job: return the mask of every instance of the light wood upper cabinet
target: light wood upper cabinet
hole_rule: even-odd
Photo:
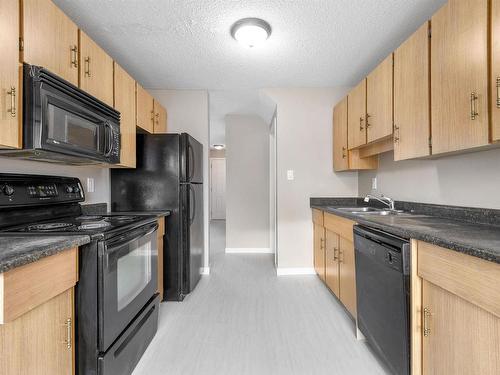
[[[333,163],[335,171],[343,171],[349,169],[348,154],[348,134],[347,130],[348,118],[347,114],[348,106],[348,98],[346,97],[335,106],[333,113]]]
[[[369,143],[391,136],[393,132],[393,55],[391,54],[386,58],[367,76],[367,107],[366,120],[367,142]]]
[[[325,231],[323,226],[318,224],[314,223],[314,267],[319,277],[324,281],[325,279]]]
[[[87,35],[81,30],[79,30],[80,52],[80,87],[87,92],[110,106],[113,106],[113,59]]]
[[[430,47],[429,28],[429,23],[426,22],[406,41],[394,52],[394,160],[401,160],[427,156],[431,153],[429,143],[430,139],[430,61],[429,51]]]
[[[65,375],[74,373],[73,355],[74,341],[73,289],[69,289],[11,322],[0,326],[0,375],[25,374],[50,375]]]
[[[491,17],[491,41],[492,45],[491,52],[492,59],[491,66],[491,84],[492,92],[491,90],[492,106],[492,141],[500,141],[500,0],[492,0],[491,7],[492,16]]]
[[[114,108],[120,112],[120,129],[121,139],[120,162],[120,166],[135,168],[136,164],[136,106],[135,102],[136,88],[136,84],[133,78],[120,66],[114,62]]]
[[[167,112],[165,108],[155,99],[154,100],[154,110],[155,114],[154,123],[154,133],[167,133]]]
[[[141,85],[137,83],[136,86],[136,106],[137,110],[136,119],[136,125],[143,130],[150,133],[154,133],[154,119],[155,115],[154,110],[154,99]]]
[[[24,48],[22,53],[23,57],[23,61],[33,65],[38,65],[44,67],[75,85],[78,86],[78,27],[50,0],[23,0],[23,24],[22,33]]]
[[[347,96],[335,106],[333,113],[333,159],[334,171],[338,172],[341,171],[355,170],[374,169],[378,167],[378,156],[361,158],[357,149],[351,150],[348,149],[348,115],[349,101]]]
[[[340,292],[339,273],[340,271],[338,255],[339,257],[339,236],[335,233],[327,229],[325,232],[325,248],[326,246],[325,255],[325,281],[330,290],[340,299]]]
[[[432,153],[437,154],[462,150],[487,145],[489,141],[488,96],[488,0],[449,0],[431,19],[432,28],[431,47],[431,93]]]
[[[2,130],[0,133],[0,147],[5,148],[22,148],[22,110],[21,106],[22,102],[22,95],[20,82],[19,53],[19,1],[1,1],[0,12],[0,51],[0,127]]]
[[[366,144],[366,129],[365,125],[366,115],[366,79],[364,79],[349,93],[348,98],[349,105],[348,116],[348,148],[351,149]]]

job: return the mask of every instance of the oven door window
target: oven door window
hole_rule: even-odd
[[[49,101],[47,108],[47,142],[55,144],[62,144],[71,146],[92,153],[102,153],[102,137],[101,132],[104,130],[102,124],[97,121],[93,121],[83,116],[63,108]]]
[[[152,266],[151,262],[152,254],[152,241],[144,242],[137,240],[129,244],[131,250],[117,260],[117,307],[119,311],[130,304],[150,282],[152,278]]]

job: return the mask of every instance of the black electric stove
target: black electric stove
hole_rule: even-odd
[[[78,178],[30,175],[0,174],[0,234],[6,236],[65,235],[88,234],[92,242],[79,248],[79,278],[75,295],[76,327],[76,370],[78,375],[126,375],[131,373],[157,331],[159,300],[157,289],[157,254],[157,217],[153,215],[128,215],[123,213],[102,215],[83,215],[80,203],[85,200],[83,188]]]

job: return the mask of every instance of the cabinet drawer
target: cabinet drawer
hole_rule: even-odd
[[[337,234],[341,237],[350,241],[353,242],[353,226],[355,222],[338,216],[326,213],[324,215],[324,224],[325,228],[332,231]]]
[[[312,209],[312,212],[313,222],[318,225],[323,226],[324,220],[323,214],[324,215],[323,211],[316,209]]]
[[[418,275],[424,279],[482,308],[499,317],[500,317],[500,299],[498,295],[498,289],[496,286],[500,285],[500,265],[495,263],[470,256],[423,242],[418,242]]]
[[[15,319],[74,286],[77,282],[78,276],[77,260],[78,254],[77,248],[73,248],[62,252],[0,274],[0,325],[15,320]]]

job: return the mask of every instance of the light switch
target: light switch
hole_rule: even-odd
[[[377,190],[377,177],[373,177],[375,178],[372,178],[372,190]]]
[[[94,178],[87,178],[87,192],[89,193],[93,193],[95,190],[94,182]]]
[[[294,170],[287,170],[287,180],[294,180]]]

